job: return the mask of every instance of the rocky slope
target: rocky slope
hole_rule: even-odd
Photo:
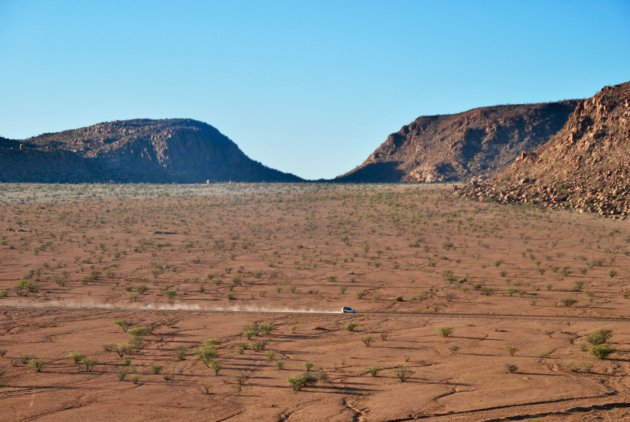
[[[420,117],[399,131],[388,136],[387,140],[374,151],[367,160],[355,169],[337,178],[340,182],[434,182],[462,180],[477,176],[492,174],[506,167],[523,152],[532,150],[544,143],[563,126],[576,105],[576,100],[542,104],[508,105],[479,108],[457,114]]]
[[[141,119],[102,123],[84,128],[46,134],[20,141],[0,138],[0,182],[98,182],[197,183],[206,181],[271,182],[294,182],[302,180],[296,176],[271,169],[247,157],[236,144],[213,127],[198,121],[186,119],[174,119],[156,120]]]
[[[593,97],[579,103],[563,128],[543,146],[533,153],[524,154],[507,169],[496,177],[486,180],[473,180],[462,189],[462,194],[479,199],[490,199],[505,203],[532,203],[551,208],[564,208],[598,213],[602,215],[623,218],[630,215],[630,82],[618,85],[606,87]]]

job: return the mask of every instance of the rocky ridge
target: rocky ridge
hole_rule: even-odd
[[[478,108],[461,113],[449,115],[423,116],[392,134],[357,168],[335,179],[341,182],[382,182],[386,183],[409,182],[433,182],[460,181],[474,177],[494,174],[508,166],[522,153],[532,150],[543,144],[563,126],[579,101],[573,100],[539,104],[507,105]]]
[[[563,128],[544,145],[531,154],[524,153],[508,168],[496,177],[473,179],[459,191],[465,196],[481,200],[493,200],[502,203],[518,203],[533,204],[554,209],[558,208],[597,213],[601,215],[616,218],[624,218],[630,215],[630,82],[606,87],[594,96],[579,103]]]
[[[207,181],[264,182],[301,182],[299,177],[269,168],[247,157],[235,143],[208,124],[190,119],[166,119],[160,120],[138,119],[101,123],[83,128],[54,133],[49,133],[19,141],[0,138],[0,182],[58,182],[81,183],[87,182],[152,183],[199,183]]]

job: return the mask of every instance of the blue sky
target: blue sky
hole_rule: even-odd
[[[308,178],[334,177],[362,162],[388,135],[420,115],[452,113],[483,105],[544,101],[591,96],[603,86],[630,80],[630,1],[531,0],[463,1],[351,0],[231,1],[0,0],[0,136],[20,138],[117,119],[190,117],[210,123],[236,142],[248,155],[264,164]]]

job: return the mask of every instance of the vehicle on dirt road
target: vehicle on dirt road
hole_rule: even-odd
[[[359,311],[356,309],[351,307],[345,306],[341,309],[342,314],[343,313],[356,313]]]

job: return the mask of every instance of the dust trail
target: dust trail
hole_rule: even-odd
[[[208,305],[175,303],[163,304],[152,303],[146,304],[116,304],[81,301],[63,301],[53,300],[42,302],[38,302],[7,300],[0,300],[0,307],[23,308],[35,308],[48,309],[52,308],[63,309],[94,309],[117,310],[144,311],[175,311],[206,312],[219,313],[223,312],[244,313],[278,313],[301,314],[330,314],[341,313],[337,310],[331,310],[307,308],[274,307],[264,306],[240,305]]]

